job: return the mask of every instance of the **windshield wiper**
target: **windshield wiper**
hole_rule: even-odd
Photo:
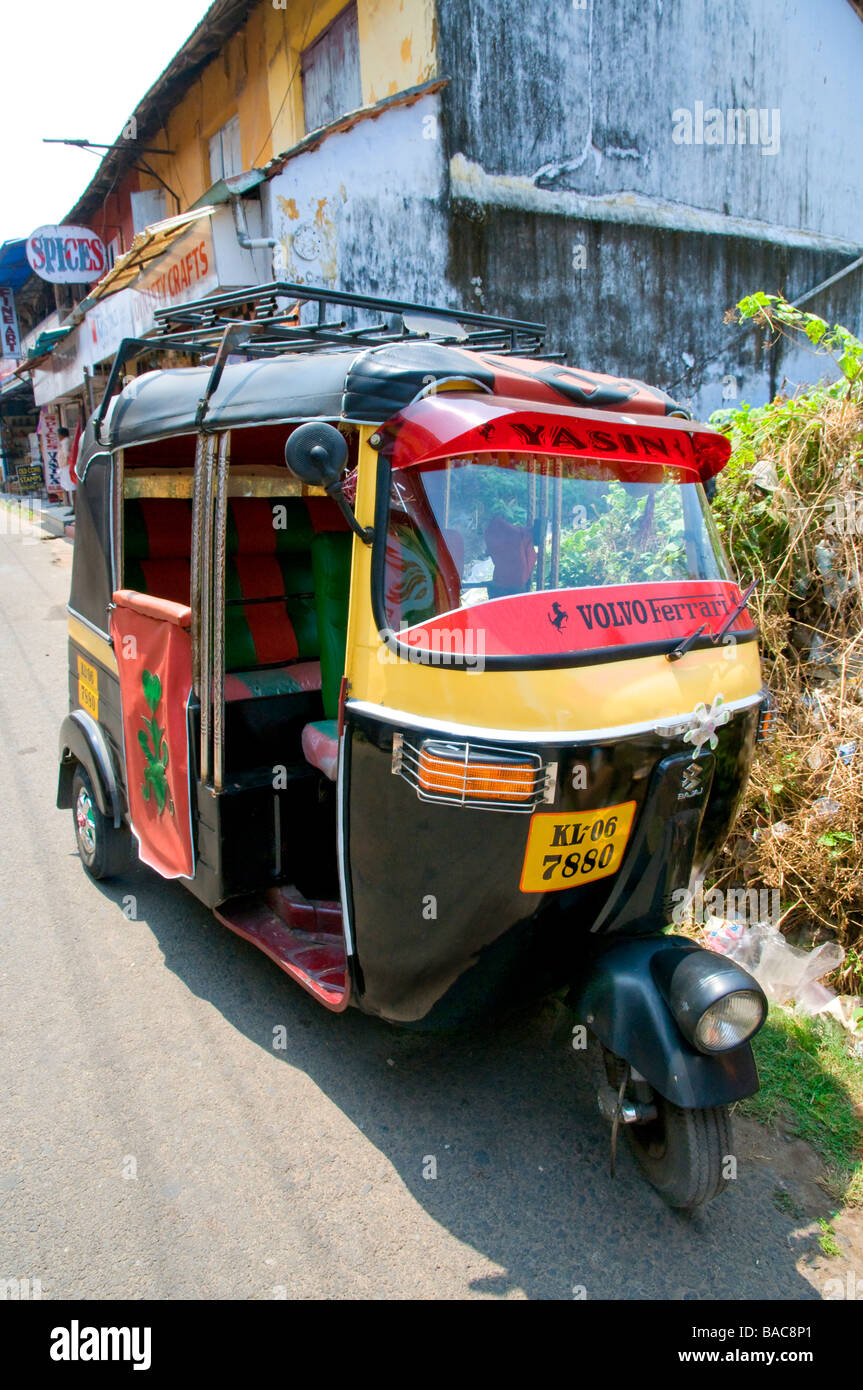
[[[686,637],[677,647],[670,652],[666,653],[666,659],[670,662],[674,662],[683,657],[698,637],[705,632],[707,625],[703,623],[699,628]]]
[[[758,580],[754,579],[743,595],[740,601],[717,633],[711,635],[711,641],[715,646],[730,628],[744,610],[749,598],[757,586]],[[701,634],[705,632],[707,625],[703,623],[699,628],[690,634],[674,649],[665,655],[668,661],[673,662],[682,658]]]
[[[744,593],[740,601],[718,632],[711,637],[714,644],[718,643],[744,610],[748,601],[758,584],[758,580],[756,577],[751,583]]]

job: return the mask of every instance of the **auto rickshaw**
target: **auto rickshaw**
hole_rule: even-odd
[[[598,1098],[614,1139],[622,1126],[641,1168],[673,1207],[692,1210],[723,1190],[732,1158],[728,1107],[759,1086],[749,1040],[765,1020],[766,998],[748,972],[669,929],[675,907],[727,836],[749,771],[764,703],[756,634],[714,528],[705,491],[729,457],[729,442],[652,386],[568,367],[542,355],[542,325],[279,283],[161,311],[158,337],[124,342],[82,444],[69,617],[70,712],[61,729],[58,806],[73,809],[79,856],[94,879],[119,874],[136,859],[185,886],[331,1011],[357,1008],[404,1027],[453,1027],[530,1000],[559,995],[601,1046],[608,1076]],[[192,354],[200,364],[149,371],[116,390],[129,355],[141,351]]]

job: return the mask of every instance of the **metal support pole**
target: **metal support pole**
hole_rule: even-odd
[[[211,773],[211,749],[210,745],[212,657],[211,611],[213,558],[212,506],[213,492],[215,439],[210,436],[207,440],[204,453],[204,480],[201,513],[202,520],[201,543],[200,590],[199,596],[200,604],[200,776],[202,783],[208,783]]]
[[[207,449],[212,447],[212,439],[200,433],[197,438],[194,466],[191,548],[191,582],[190,591],[191,621],[192,677],[194,694],[199,697],[201,692],[201,650],[202,540],[204,523],[205,457]]]
[[[562,517],[562,461],[557,457],[553,461],[554,477],[553,475],[554,495],[553,502],[554,508],[551,553],[551,584],[554,589],[559,588],[560,552]]]
[[[213,725],[213,785],[216,792],[222,791],[224,780],[224,686],[225,664],[225,576],[228,475],[230,460],[230,432],[226,431],[219,437],[219,448],[213,532],[214,557],[213,574],[212,663]]]
[[[113,562],[114,566],[114,590],[124,588],[124,535],[125,531],[124,512],[124,458],[123,449],[114,451],[112,458],[113,479],[112,483],[113,531],[115,542]]]

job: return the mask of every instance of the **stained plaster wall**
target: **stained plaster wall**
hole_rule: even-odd
[[[753,332],[740,336],[723,324],[724,311],[754,289],[783,290],[793,299],[847,264],[863,249],[863,143],[859,113],[859,74],[863,67],[863,22],[845,0],[737,0],[720,7],[690,0],[547,0],[542,5],[509,0],[439,0],[439,72],[453,79],[445,94],[445,133],[450,189],[448,284],[462,297],[478,299],[502,312],[546,318],[552,345],[587,365],[647,377],[691,400],[702,414],[726,402],[731,392],[759,402],[784,382],[810,379],[823,369],[804,354],[766,352]],[[863,276],[859,270],[806,306],[860,331]],[[761,111],[757,143],[728,144],[727,111],[738,107]],[[633,203],[653,226],[626,221]],[[706,143],[721,132],[709,110],[721,110],[723,143]],[[723,235],[723,216],[747,235]],[[685,142],[687,110],[692,120],[691,143]]]

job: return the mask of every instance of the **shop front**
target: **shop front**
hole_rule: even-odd
[[[70,317],[75,324],[33,371],[34,401],[45,417],[46,412],[73,435],[78,425],[99,403],[113,357],[124,338],[146,338],[154,326],[156,310],[191,302],[221,289],[236,289],[272,278],[271,261],[266,250],[250,250],[240,246],[229,206],[200,208],[148,228],[137,236],[130,251],[98,282]],[[128,373],[133,375],[148,365],[145,348],[129,362]]]

